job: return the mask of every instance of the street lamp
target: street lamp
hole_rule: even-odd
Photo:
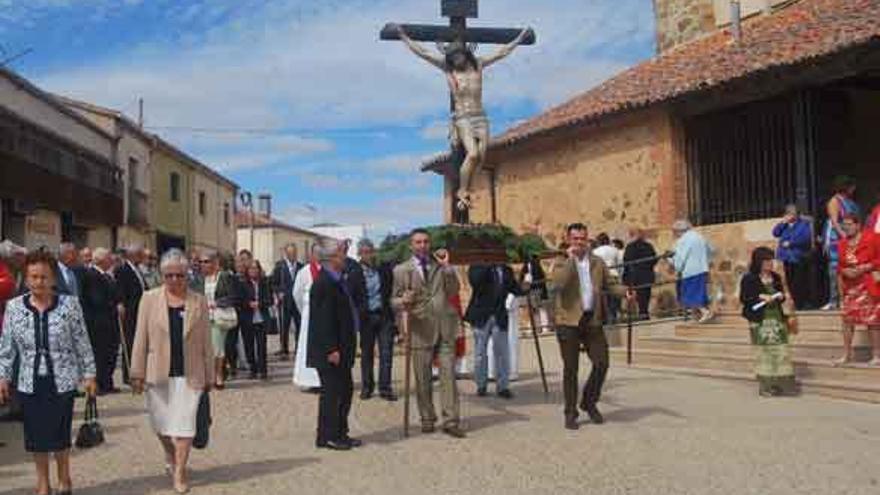
[[[255,255],[254,242],[255,214],[252,193],[248,191],[240,192],[239,198],[243,206],[249,210],[249,234],[250,240],[249,245],[249,249],[252,255]]]

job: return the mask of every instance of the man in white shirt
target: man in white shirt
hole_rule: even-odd
[[[606,306],[603,295],[609,293],[619,297],[626,296],[630,302],[634,296],[611,275],[607,266],[601,259],[590,253],[588,246],[588,229],[584,224],[574,223],[567,228],[567,254],[556,259],[551,269],[550,288],[555,297],[557,332],[563,363],[563,384],[565,403],[565,428],[573,430],[579,429],[577,404],[579,356],[581,345],[585,347],[593,365],[591,373],[582,393],[580,408],[586,412],[594,424],[604,424],[604,419],[597,407],[609,366],[609,354],[607,341],[602,327],[606,310]]]

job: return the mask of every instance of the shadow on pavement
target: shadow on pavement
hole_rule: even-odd
[[[318,458],[310,457],[306,458],[297,458],[279,459],[219,466],[202,470],[193,470],[190,475],[192,488],[196,489],[234,482],[238,482],[259,477],[284,473],[300,467],[319,462]],[[143,495],[147,493],[164,490],[170,492],[171,484],[170,477],[163,473],[154,475],[128,479],[122,479],[87,487],[78,487],[75,492],[82,495]],[[31,493],[29,489],[17,489],[10,491],[2,491],[0,495],[23,495]]]

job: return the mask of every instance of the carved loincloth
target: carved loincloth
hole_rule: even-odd
[[[450,127],[449,141],[454,145],[460,144],[459,129],[463,128],[470,130],[471,134],[478,138],[488,139],[489,133],[489,119],[484,112],[461,115],[454,115]]]

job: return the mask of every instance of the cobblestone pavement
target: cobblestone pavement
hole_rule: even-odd
[[[530,343],[522,345],[521,379],[513,385],[516,399],[476,398],[473,382],[461,381],[468,439],[456,441],[439,434],[401,438],[401,403],[355,400],[352,416],[353,434],[366,441],[362,450],[338,453],[313,448],[317,397],[296,391],[290,383],[290,365],[272,363],[273,380],[267,384],[239,380],[213,397],[215,421],[210,448],[193,454],[192,494],[385,494],[627,494],[880,494],[880,407],[821,398],[760,399],[754,385],[613,368],[602,404],[608,423],[600,427],[586,422],[578,432],[563,430],[562,423],[558,350],[553,339],[541,339],[550,373],[551,395],[545,400]],[[108,442],[97,449],[76,452],[72,463],[77,494],[171,494],[169,481],[163,473],[161,451],[146,422],[141,398],[123,394],[100,400]],[[33,469],[21,446],[20,425],[4,423],[0,425],[0,439],[8,444],[0,449],[0,495],[31,494]]]

